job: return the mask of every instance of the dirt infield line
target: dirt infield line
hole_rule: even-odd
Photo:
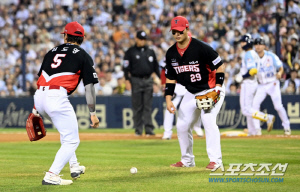
[[[80,133],[80,140],[83,141],[91,141],[112,140],[143,140],[143,139],[147,140],[151,139],[152,140],[161,140],[162,136],[161,134],[158,134],[154,136],[142,136],[138,137],[133,134],[111,133]],[[19,132],[15,132],[13,133],[0,133],[0,142],[18,142],[29,141],[26,131],[25,133]],[[248,137],[226,137],[222,136],[221,139],[234,138],[257,139],[300,139],[300,135],[293,135],[289,136],[281,135],[262,135],[264,136]],[[46,137],[40,140],[40,142],[47,141],[58,141],[60,140],[59,135],[59,133],[47,133]],[[194,136],[194,139],[203,139],[206,137],[202,137]],[[177,135],[173,135],[172,139],[177,139]]]

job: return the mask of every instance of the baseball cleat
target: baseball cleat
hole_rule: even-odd
[[[261,136],[262,134],[261,129],[260,129],[258,130],[257,130],[256,134],[257,136]]]
[[[46,172],[45,176],[42,182],[42,185],[69,185],[73,183],[73,181],[71,180],[65,180],[60,178],[60,176],[49,172]]]
[[[284,135],[291,135],[291,130],[289,129],[290,130],[285,130],[284,133]]]
[[[75,163],[77,164],[72,164],[70,167],[71,177],[74,179],[80,178],[80,175],[85,173],[85,168],[86,170],[85,166],[80,166],[79,163]]]
[[[203,130],[201,128],[199,129],[194,129],[197,135],[197,136],[202,137],[204,136]]]
[[[162,140],[171,140],[172,136],[171,134],[171,136],[165,135],[162,137]]]
[[[275,121],[275,116],[273,115],[268,115],[267,126],[267,131],[269,132],[273,129],[273,125]]]
[[[187,167],[180,161],[174,164],[171,164],[170,167]]]
[[[222,165],[214,162],[210,162],[206,167],[206,169],[212,170],[216,170]]]
[[[195,167],[195,163],[193,163],[188,166],[184,165],[181,161],[178,162],[174,164],[171,164],[170,167]]]

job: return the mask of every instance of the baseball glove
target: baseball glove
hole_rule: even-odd
[[[44,137],[46,136],[46,129],[44,127],[43,121],[41,117],[40,116],[36,116],[32,113],[30,113],[26,122],[26,128],[28,136],[30,141],[35,141],[39,140]]]
[[[196,105],[199,110],[203,109],[206,110],[210,109],[219,101],[220,97],[220,91],[216,92],[217,91],[214,91],[210,92],[204,95],[199,95],[195,97],[196,101]]]

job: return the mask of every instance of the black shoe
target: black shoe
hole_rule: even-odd
[[[155,136],[155,133],[153,132],[148,132],[147,131],[146,136]]]

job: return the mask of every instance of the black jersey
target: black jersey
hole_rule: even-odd
[[[214,88],[216,85],[216,69],[223,64],[221,59],[217,52],[212,49],[209,45],[199,40],[192,38],[192,39],[188,47],[184,53],[182,57],[178,52],[176,45],[176,43],[167,50],[166,57],[166,77],[171,80],[175,80],[179,83],[186,87],[189,92],[194,93],[200,92],[207,89]]]
[[[69,95],[76,89],[81,79],[83,79],[84,86],[85,85],[93,83],[94,84],[98,82],[98,77],[93,67],[93,61],[89,54],[83,49],[77,45],[67,43],[59,46],[55,47],[46,54],[43,61],[42,65],[38,74],[39,78],[37,82],[37,86],[44,86],[55,85],[63,87],[67,90]]]
[[[131,47],[125,52],[124,61],[124,65],[123,65],[125,77],[127,81],[130,78],[129,73],[131,76],[140,77],[150,77],[150,75],[154,72],[156,73],[158,77],[160,76],[159,69],[159,67],[154,50],[150,48],[147,46],[141,47],[137,47],[136,45]]]

